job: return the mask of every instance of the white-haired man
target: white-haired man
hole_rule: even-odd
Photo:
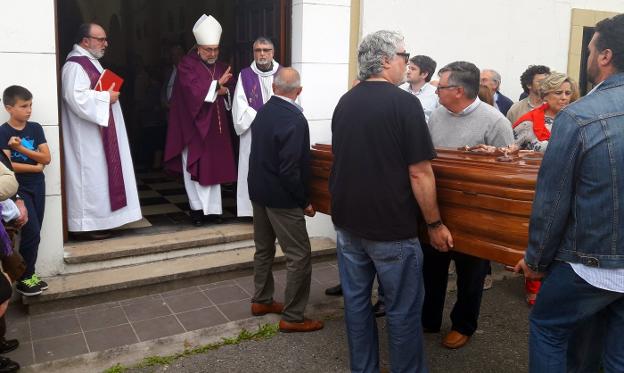
[[[378,31],[365,37],[359,47],[358,59],[360,83],[343,96],[334,110],[332,121],[332,145],[334,157],[330,180],[332,218],[337,232],[337,253],[345,306],[345,316],[349,346],[351,370],[355,372],[371,372],[379,370],[379,355],[377,328],[371,302],[372,283],[376,274],[385,291],[386,317],[390,341],[390,359],[392,371],[426,372],[422,339],[421,312],[424,290],[422,279],[422,252],[418,236],[418,218],[421,210],[428,227],[432,244],[442,250],[448,250],[452,243],[452,237],[441,221],[436,199],[435,181],[430,161],[435,156],[421,104],[415,96],[397,87],[403,81],[409,56],[405,51],[403,38],[398,32]]]
[[[492,91],[493,95],[494,106],[505,116],[513,104],[512,100],[505,96],[500,92],[501,79],[501,75],[496,71],[492,69],[485,69],[481,71],[480,78],[480,84],[488,87]]]

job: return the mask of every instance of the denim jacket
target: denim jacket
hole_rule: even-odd
[[[595,91],[563,109],[555,118],[550,140],[539,171],[529,228],[529,242],[525,257],[526,264],[534,271],[545,272],[554,260],[583,264],[591,267],[614,268],[624,268],[624,72],[608,77]]]

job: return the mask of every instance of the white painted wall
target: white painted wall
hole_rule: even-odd
[[[412,55],[423,54],[431,56],[438,64],[438,69],[451,61],[462,60],[473,62],[480,68],[493,68],[502,74],[502,92],[513,100],[517,100],[522,90],[518,79],[529,64],[543,64],[563,73],[567,71],[571,16],[571,8],[577,8],[624,13],[624,1],[620,0],[476,0],[472,1],[458,0],[362,0],[361,22],[362,36],[382,28],[402,32],[406,39],[406,48]]]
[[[0,14],[0,90],[4,90],[7,86],[15,84],[24,86],[32,92],[34,97],[32,121],[39,122],[43,127],[52,155],[52,163],[45,169],[46,181],[46,208],[42,231],[42,237],[37,264],[37,273],[46,276],[57,273],[63,268],[61,189],[59,147],[59,126],[57,92],[57,76],[55,44],[54,0],[23,0],[16,2],[12,2],[10,6],[5,6]],[[8,118],[6,111],[0,110],[0,123],[4,123]]]
[[[520,93],[519,76],[528,64],[546,64],[559,71],[567,71],[571,8],[580,8],[624,13],[624,0],[529,0],[521,1],[477,0],[469,2],[462,0],[362,0],[361,36],[379,29],[399,30],[406,36],[407,48],[412,54],[426,54],[432,56],[440,66],[458,59],[472,61],[482,68],[489,67],[499,70],[503,77],[502,92],[515,99]],[[11,84],[24,85],[34,93],[34,112],[31,119],[43,124],[52,153],[52,163],[46,170],[46,210],[38,263],[38,272],[45,276],[59,273],[63,267],[62,217],[60,185],[59,130],[55,44],[54,0],[21,0],[0,12],[0,90]],[[331,141],[330,121],[334,107],[349,85],[348,71],[350,19],[350,0],[293,0],[292,19],[292,63],[302,74],[303,92],[300,100],[310,125],[312,143]],[[310,236],[336,237],[330,219],[327,215],[320,214],[307,221]],[[6,121],[6,113],[1,112],[0,121]]]
[[[331,142],[331,133],[330,124],[333,111],[340,97],[345,93],[348,86],[349,43],[350,21],[350,0],[294,0],[292,11],[292,66],[301,73],[303,90],[300,98],[310,129],[311,143]],[[329,215],[319,213],[313,218],[307,218],[308,232],[310,236],[323,236],[335,239],[335,232]]]
[[[34,95],[33,115],[31,119],[43,125],[52,153],[52,162],[46,169],[46,212],[41,235],[37,272],[45,277],[63,272],[62,212],[59,129],[54,4],[54,0],[21,0],[0,12],[0,91],[13,83],[27,87]],[[331,137],[329,126],[334,106],[347,87],[348,69],[350,0],[323,0],[311,1],[293,0],[293,66],[301,72],[304,89],[301,101],[310,124],[312,143],[329,141]],[[310,236],[336,237],[330,217],[319,213],[315,218],[307,220]],[[9,116],[1,109],[0,123],[4,122]]]

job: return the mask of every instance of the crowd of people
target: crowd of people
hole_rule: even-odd
[[[501,75],[493,69],[481,69],[467,60],[447,63],[433,80],[437,65],[433,58],[421,54],[410,58],[402,34],[381,30],[365,36],[358,48],[358,80],[336,105],[331,124],[334,159],[329,182],[332,218],[336,231],[340,285],[327,292],[343,295],[351,372],[379,372],[379,349],[376,316],[386,316],[392,372],[427,372],[422,334],[440,332],[450,263],[454,262],[457,275],[457,299],[451,311],[451,329],[440,342],[449,349],[463,348],[477,330],[481,299],[490,267],[488,260],[453,251],[453,233],[444,225],[437,203],[435,177],[431,165],[436,147],[509,146],[545,153],[538,177],[526,255],[515,267],[526,276],[527,301],[533,308],[530,317],[530,372],[599,371],[624,372],[624,345],[619,337],[624,331],[624,241],[619,230],[624,219],[624,177],[621,172],[624,153],[624,21],[624,15],[600,21],[588,48],[587,76],[595,88],[579,101],[579,89],[573,78],[542,65],[530,65],[520,78],[524,96],[516,103],[501,93]],[[304,217],[316,215],[310,200],[310,135],[307,121],[297,99],[302,91],[300,75],[294,68],[280,66],[274,59],[273,41],[261,36],[252,44],[254,60],[235,77],[229,66],[218,59],[222,27],[214,17],[202,15],[193,28],[196,45],[175,64],[167,88],[169,117],[164,157],[165,169],[182,174],[194,224],[219,220],[222,211],[221,184],[237,182],[237,215],[253,218],[255,246],[252,315],[281,314],[281,332],[309,332],[323,328],[323,321],[304,318],[311,280],[311,248]],[[80,26],[74,47],[62,69],[62,115],[68,230],[92,240],[107,237],[107,230],[142,218],[118,90],[96,88],[104,68],[98,63],[108,44],[104,29],[95,23]],[[14,281],[18,292],[26,296],[40,295],[48,285],[36,275],[35,267],[45,204],[44,168],[52,159],[41,125],[31,121],[32,95],[25,87],[11,86],[4,91],[2,101],[11,118],[0,127],[0,211],[4,225],[0,225],[0,249],[5,276],[0,276],[0,317],[5,311]],[[285,255],[287,275],[284,303],[275,302],[272,269],[277,239]],[[19,342],[4,339],[4,317],[0,319],[0,353],[16,349]],[[18,371],[19,364],[0,356],[0,371]],[[430,243],[419,242],[419,217],[424,220]],[[238,161],[232,143],[232,128],[240,138]],[[15,229],[22,229],[19,247],[14,248],[11,236]],[[374,278],[379,282],[378,303],[371,303]]]
[[[352,372],[379,372],[378,338],[375,315],[379,308],[370,302],[375,276],[382,292],[388,331],[391,370],[399,372],[427,372],[422,345],[422,333],[439,333],[451,259],[455,262],[457,277],[457,300],[451,312],[451,330],[442,339],[443,346],[453,349],[464,347],[476,329],[488,261],[453,251],[452,233],[444,225],[437,205],[435,181],[430,162],[437,146],[456,147],[479,145],[508,146],[545,153],[538,177],[529,230],[529,243],[525,257],[514,268],[526,276],[527,302],[531,305],[529,346],[530,372],[619,372],[624,370],[624,346],[618,337],[624,330],[624,245],[619,234],[622,203],[618,197],[624,189],[619,171],[623,159],[624,121],[624,14],[599,22],[588,48],[587,75],[594,88],[580,101],[577,84],[569,77],[543,66],[530,66],[520,77],[526,96],[514,104],[499,92],[501,76],[492,69],[479,70],[474,64],[464,61],[451,62],[439,70],[435,92],[438,98],[430,96],[431,57],[417,56],[410,60],[401,34],[383,30],[365,36],[358,49],[359,83],[339,100],[332,119],[332,145],[334,161],[330,177],[332,218],[336,228],[340,287],[327,290],[343,294]],[[418,241],[418,213],[425,219],[430,245]],[[407,68],[407,83],[397,89]]]
[[[624,331],[624,247],[619,234],[622,202],[618,197],[624,190],[619,170],[622,166],[624,133],[624,15],[600,21],[589,45],[587,76],[595,88],[579,101],[579,89],[573,78],[542,65],[530,65],[520,78],[524,94],[516,104],[500,92],[501,75],[493,69],[481,69],[467,61],[451,62],[439,70],[437,82],[431,80],[437,64],[431,57],[421,55],[409,58],[402,35],[387,30],[366,35],[358,48],[359,76],[353,87],[339,100],[331,120],[333,161],[329,182],[332,218],[337,234],[337,254],[341,284],[326,290],[328,294],[343,295],[351,372],[379,372],[379,349],[376,316],[386,316],[391,372],[426,372],[422,334],[440,332],[451,260],[457,274],[457,299],[451,311],[451,330],[442,337],[442,345],[452,350],[464,347],[476,331],[485,280],[490,270],[488,260],[453,251],[453,235],[443,223],[437,203],[435,180],[430,161],[436,156],[435,148],[487,145],[545,152],[538,178],[525,258],[514,269],[525,274],[527,301],[533,308],[530,317],[530,372],[619,372],[624,370],[624,347],[617,336]],[[282,313],[282,331],[314,331],[323,325],[299,315],[299,322],[289,322],[293,314],[286,311],[302,299],[292,296],[302,274],[309,271],[289,256],[286,305],[272,301],[273,277],[267,274],[267,251],[273,259],[275,237],[292,252],[308,240],[302,237],[298,246],[287,241],[295,235],[284,237],[283,224],[271,216],[281,207],[295,208],[298,219],[313,208],[294,185],[305,186],[309,164],[306,153],[290,151],[301,146],[302,135],[292,141],[252,141],[250,163],[249,190],[254,208],[254,227],[257,235],[269,220],[275,234],[269,236],[270,245],[257,241],[255,276],[257,290],[252,305],[252,314]],[[276,108],[266,105],[258,111],[258,120],[252,123],[252,133],[278,135],[280,123]],[[423,217],[429,237],[428,245],[418,240],[418,215]],[[371,303],[374,278],[379,282],[377,304]],[[290,192],[272,199],[266,191],[274,186],[273,193]],[[290,129],[298,120],[283,119],[282,125]],[[252,181],[258,173],[273,177]],[[300,166],[295,178],[289,166]],[[279,206],[279,201],[289,201],[288,206]]]

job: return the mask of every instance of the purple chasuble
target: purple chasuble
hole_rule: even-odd
[[[205,186],[234,182],[237,178],[231,134],[232,121],[231,114],[225,108],[225,96],[220,96],[212,103],[204,101],[212,82],[219,79],[227,69],[227,65],[218,61],[210,65],[205,64],[197,54],[196,49],[192,49],[179,63],[171,97],[167,136],[164,155],[164,166],[167,171],[178,173],[182,172],[181,154],[186,147],[188,149],[186,170],[190,173],[191,179]],[[232,79],[225,86],[233,92]]]
[[[111,104],[109,107],[109,116],[108,127],[102,127],[101,130],[104,152],[106,157],[108,176],[109,198],[112,212],[127,206],[127,201],[122,169],[115,123]],[[78,63],[84,70],[87,74],[91,82],[91,89],[94,90],[101,74],[87,56],[74,56],[67,59],[67,61]]]

